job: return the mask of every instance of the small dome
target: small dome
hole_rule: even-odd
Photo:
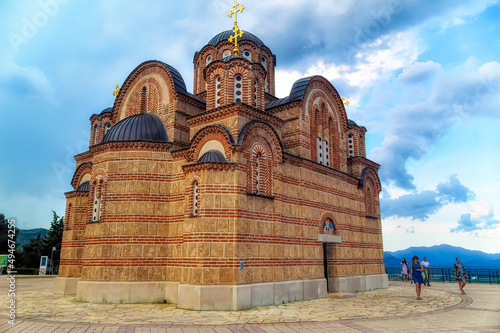
[[[102,113],[99,114],[110,113],[112,112],[112,107],[109,107],[107,108],[100,112]]]
[[[357,123],[350,119],[348,119],[348,125],[353,125],[358,126]]]
[[[210,45],[215,46],[221,42],[226,41],[227,41],[233,33],[233,31],[231,30],[226,30],[214,36],[208,43]],[[259,47],[264,46],[264,44],[258,37],[247,31],[243,30],[244,32],[242,36],[238,38],[238,42],[243,41],[250,41],[254,43]]]
[[[88,181],[84,181],[86,182],[81,183],[76,190],[78,192],[90,191],[89,190],[90,186],[90,182]]]
[[[227,161],[224,155],[218,150],[210,150],[205,153],[198,159],[197,163],[227,163]]]
[[[102,142],[140,141],[155,142],[168,142],[167,132],[163,123],[158,116],[149,112],[138,114],[123,119],[114,125],[106,134]]]

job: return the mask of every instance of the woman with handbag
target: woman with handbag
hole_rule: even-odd
[[[461,290],[461,293],[465,295],[464,286],[466,285],[466,281],[467,277],[465,269],[462,263],[460,263],[460,258],[458,257],[456,258],[456,262],[454,265],[454,271],[455,279],[458,281],[460,290]]]
[[[412,259],[411,266],[411,275],[416,287],[417,300],[421,300],[420,293],[421,295],[421,286],[423,283],[422,273],[424,270],[422,266],[418,261],[418,256],[415,255]]]

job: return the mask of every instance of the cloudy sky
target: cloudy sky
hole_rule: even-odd
[[[496,167],[500,161],[500,0],[441,0],[369,1],[251,0],[241,3],[247,8],[239,17],[239,26],[261,38],[277,57],[277,96],[286,97],[294,81],[303,76],[324,75],[351,104],[347,108],[348,117],[367,127],[367,151],[369,158],[381,164],[380,175],[383,185],[381,201],[385,250],[398,250],[411,246],[447,244],[490,252],[500,252],[500,177]],[[26,1],[4,0],[0,2],[0,105],[0,212],[16,220],[19,228],[48,227],[52,218],[51,209],[63,216],[65,204],[63,192],[71,190],[69,183],[75,168],[73,156],[88,149],[90,116],[112,105],[114,84],[121,84],[132,70],[144,60],[160,59],[178,69],[192,91],[193,55],[217,33],[232,28],[232,20],[225,16],[234,1],[114,1],[48,0]]]

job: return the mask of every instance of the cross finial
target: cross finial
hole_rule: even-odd
[[[232,43],[233,43],[234,40],[234,47],[233,51],[236,56],[239,54],[239,51],[237,43],[238,37],[242,37],[243,33],[245,32],[240,30],[237,24],[237,14],[238,10],[241,14],[242,13],[245,7],[241,5],[237,2],[235,1],[233,5],[234,10],[228,12],[227,17],[231,18],[234,13],[234,19],[235,19],[233,27],[233,31],[234,35],[231,35],[228,41]]]
[[[227,15],[230,19],[234,13],[235,17],[234,25],[237,26],[237,13],[238,11],[242,13],[245,7],[241,5],[236,1],[235,1],[232,7],[234,8],[234,11],[232,11],[230,10]],[[236,7],[241,6],[238,8]]]
[[[349,101],[343,97],[341,97],[341,99],[344,105],[347,106],[350,104],[350,101]]]
[[[120,86],[119,88],[118,84],[116,84],[115,89],[112,94],[115,98],[116,100],[116,96],[117,97],[120,90]]]
[[[236,27],[233,27],[233,31],[234,35],[231,35],[228,41],[232,43],[234,39],[234,50],[233,48],[234,55],[238,56],[239,52],[237,41],[238,37],[242,37],[242,36],[244,33],[244,31],[241,31],[238,26],[234,26]]]

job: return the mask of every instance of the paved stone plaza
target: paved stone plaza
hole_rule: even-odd
[[[191,311],[178,309],[168,304],[95,304],[76,302],[74,298],[53,293],[54,278],[38,278],[16,279],[16,327],[7,324],[6,310],[8,286],[5,275],[0,284],[1,319],[0,332],[196,332],[398,332],[417,330],[429,332],[500,332],[500,285],[470,284],[466,286],[467,296],[459,295],[457,284],[433,283],[432,287],[423,287],[422,300],[416,301],[414,284],[391,281],[390,288],[359,293],[354,297],[340,299],[332,297],[309,301],[298,302],[277,306],[265,306],[242,311]]]

